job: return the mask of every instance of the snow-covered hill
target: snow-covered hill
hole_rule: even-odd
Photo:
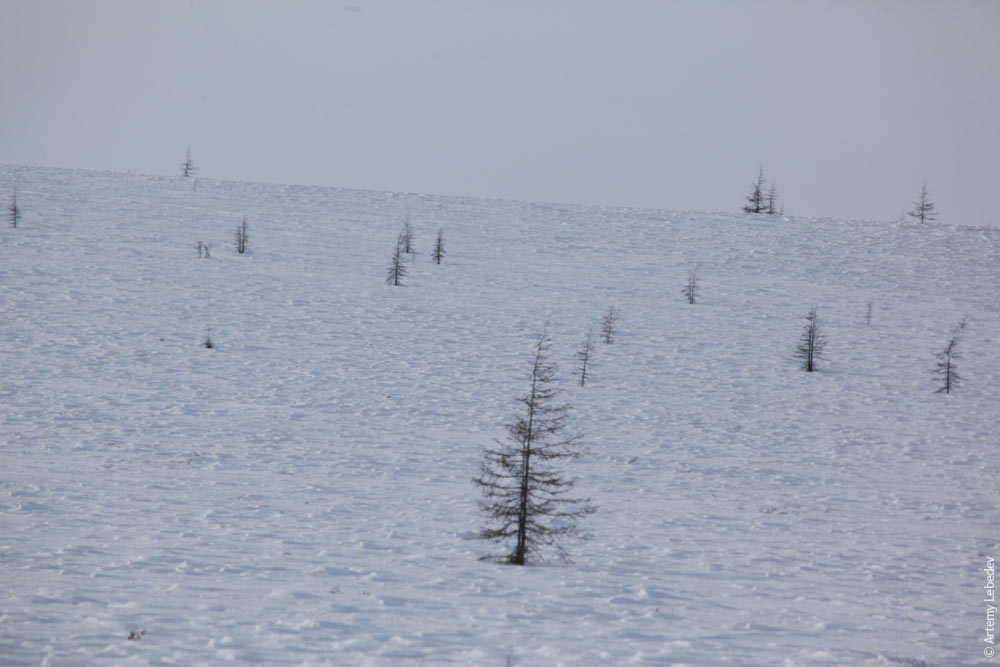
[[[894,665],[922,659],[929,665],[986,664],[986,559],[1000,557],[1000,230],[989,228],[602,208],[215,181],[0,165],[0,197],[5,209],[15,186],[22,215],[17,228],[0,227],[0,664],[267,665]],[[521,568],[484,563],[474,477],[481,447],[502,434],[527,383],[532,345],[547,318],[573,418],[589,452],[566,469],[600,508],[582,524],[591,539],[566,545],[574,559]],[[574,386],[574,353],[610,305],[621,311],[619,340],[597,348],[587,387]],[[817,304],[827,351],[816,374],[800,371],[792,356],[811,305]],[[935,356],[965,316],[958,366],[963,381],[951,395],[936,394]],[[407,214],[416,231],[416,254],[403,288],[383,284],[395,240]],[[679,292],[695,267],[702,287],[697,305],[688,305]],[[448,255],[439,267],[428,259],[433,238],[443,227]],[[250,253],[236,255],[232,235],[245,214]],[[197,242],[211,243],[211,259],[198,259]]]

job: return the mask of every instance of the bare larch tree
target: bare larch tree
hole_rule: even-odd
[[[181,170],[182,176],[186,178],[194,175],[197,169],[192,158],[190,147],[188,146],[185,159],[181,165]]]
[[[396,286],[403,286],[402,279],[407,275],[407,270],[404,260],[403,239],[401,234],[395,245],[391,261],[386,273],[385,284]]]
[[[11,228],[16,228],[21,215],[20,209],[17,203],[17,191],[15,186],[10,204],[8,208],[8,216]]]
[[[593,328],[591,327],[588,331],[581,349],[575,354],[578,361],[579,381],[579,386],[583,387],[588,379],[593,351]]]
[[[237,225],[234,236],[236,252],[239,254],[246,254],[248,239],[247,220],[246,216],[244,216],[239,225]]]
[[[965,316],[953,331],[948,344],[943,350],[935,355],[938,359],[934,371],[941,379],[942,385],[935,393],[950,393],[961,379],[957,371],[955,360],[961,357],[957,348],[960,332],[967,327],[969,317]]]
[[[764,192],[765,180],[763,170],[761,166],[756,180],[752,185],[751,192],[747,196],[747,204],[743,206],[743,211],[747,213],[762,213],[764,210],[766,196]]]
[[[922,223],[936,220],[935,204],[929,200],[927,184],[926,181],[923,185],[920,198],[918,201],[913,202],[915,208],[911,211],[907,212],[908,215]]]
[[[698,282],[696,270],[690,270],[687,282],[682,290],[682,293],[685,297],[688,303],[694,305],[696,301],[698,290]]]
[[[766,196],[767,208],[766,212],[770,215],[773,215],[779,212],[777,207],[778,201],[778,194],[775,181],[773,180]]]
[[[813,305],[807,317],[807,323],[804,328],[801,340],[794,356],[801,361],[801,368],[808,372],[814,372],[816,368],[816,361],[820,356],[825,345],[825,341],[820,331],[817,305]]]
[[[935,355],[938,359],[934,372],[940,377],[942,384],[940,388],[936,390],[936,393],[943,393],[950,394],[952,390],[961,378],[958,374],[955,364],[955,360],[960,356],[957,349],[958,339],[957,334],[953,334],[944,350]]]
[[[601,337],[605,344],[613,344],[617,332],[618,313],[612,305],[603,318],[601,324]]]
[[[413,245],[414,237],[414,231],[409,219],[409,214],[407,217],[399,236],[399,241],[403,253],[413,255],[414,253]]]
[[[579,437],[563,435],[571,406],[558,403],[557,368],[548,358],[550,343],[547,323],[535,346],[528,393],[518,399],[522,410],[506,427],[508,437],[483,450],[479,476],[473,480],[483,494],[479,507],[487,523],[479,534],[484,540],[505,544],[503,553],[488,555],[483,558],[513,565],[524,565],[549,547],[564,555],[562,539],[577,534],[576,520],[597,510],[588,499],[569,497],[576,482],[560,473],[555,464],[562,460],[578,458],[582,453]]]
[[[444,240],[443,233],[443,229],[439,229],[433,248],[431,256],[432,261],[437,264],[441,264],[442,261],[445,254]]]

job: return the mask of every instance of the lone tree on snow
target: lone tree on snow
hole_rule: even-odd
[[[413,246],[414,234],[413,228],[409,220],[409,216],[407,214],[407,218],[401,231],[399,237],[399,242],[402,247],[402,252],[409,254],[414,254]]]
[[[8,216],[11,228],[16,228],[21,215],[20,209],[17,203],[17,197],[16,186],[15,186],[10,204],[8,208]]]
[[[239,254],[246,254],[248,240],[247,221],[246,216],[244,216],[235,231],[234,237],[236,252]]]
[[[941,378],[942,386],[934,393],[944,393],[949,394],[961,379],[955,365],[955,360],[960,357],[957,348],[959,340],[959,332],[967,327],[967,317],[965,316],[953,332],[947,346],[940,352],[935,355],[938,359],[934,372]]]
[[[402,279],[407,275],[407,269],[404,261],[403,238],[401,234],[396,243],[391,261],[386,273],[386,284],[394,286],[403,286]]]
[[[695,304],[698,290],[698,282],[696,270],[691,270],[689,274],[687,282],[682,290],[682,293],[690,304]]]
[[[528,394],[518,399],[524,411],[506,426],[506,441],[497,440],[494,447],[484,449],[479,476],[472,479],[484,495],[479,505],[487,524],[479,534],[484,540],[506,544],[505,553],[489,555],[482,558],[514,565],[525,565],[531,557],[539,556],[547,546],[563,554],[561,539],[578,533],[574,521],[597,510],[587,499],[567,497],[576,482],[561,475],[554,465],[558,460],[579,458],[582,454],[578,436],[563,436],[570,406],[555,403],[560,391],[556,386],[556,365],[548,360],[550,343],[547,323],[535,347]]]
[[[814,372],[816,368],[816,359],[820,356],[825,345],[825,341],[820,332],[817,306],[814,304],[806,318],[807,322],[799,345],[796,350],[795,357],[801,361],[801,368],[808,372]]]
[[[617,328],[618,314],[612,305],[602,320],[601,327],[601,336],[605,344],[612,344],[617,333]]]
[[[951,337],[946,347],[940,352],[935,355],[938,359],[934,372],[941,378],[942,386],[934,393],[944,393],[949,394],[961,378],[958,374],[955,364],[955,360],[960,356],[957,350],[958,336],[956,331]]]
[[[445,250],[443,236],[443,229],[439,229],[432,251],[431,258],[436,264],[441,264],[443,258],[445,254]]]
[[[186,178],[194,175],[197,170],[191,155],[190,147],[187,147],[185,160],[181,163],[181,170],[182,176]]]
[[[763,168],[761,166],[756,180],[752,185],[751,191],[747,196],[747,203],[743,208],[744,212],[758,214],[764,212],[766,203],[767,196],[764,191],[765,183]]]
[[[913,202],[915,208],[911,211],[907,212],[908,215],[922,223],[936,220],[935,204],[929,200],[927,185],[925,181],[923,185],[920,198],[918,201]]]
[[[579,363],[578,369],[579,371],[579,386],[584,387],[587,379],[593,351],[593,328],[591,327],[588,331],[582,347],[575,355]]]

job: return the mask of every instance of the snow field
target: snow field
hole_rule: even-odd
[[[1000,234],[989,228],[601,208],[199,180],[94,172],[0,166],[0,194],[16,187],[23,217],[17,229],[0,229],[0,368],[0,664],[308,664],[599,665],[891,665],[915,657],[932,665],[985,664],[981,567],[997,554],[1000,288]],[[592,538],[568,545],[574,560],[518,569],[483,563],[473,478],[481,446],[500,436],[526,386],[533,340],[549,317],[574,430],[588,443],[588,455],[568,467],[600,511],[580,524]],[[574,353],[611,304],[621,311],[619,341],[597,347],[589,385],[576,387]],[[965,314],[958,366],[964,380],[952,396],[935,394],[934,356]],[[798,371],[792,353],[813,302],[828,344],[817,374]],[[392,245],[408,212],[416,231],[417,254],[402,288],[383,285]],[[236,256],[231,235],[243,214],[248,217],[250,254]],[[679,293],[691,268],[699,269],[700,303],[689,306]],[[446,262],[433,266],[428,251],[439,227],[445,231]],[[197,258],[198,241],[212,242],[212,259]]]

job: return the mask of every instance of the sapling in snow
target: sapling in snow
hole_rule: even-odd
[[[407,274],[407,270],[404,260],[403,238],[401,234],[395,245],[390,264],[387,270],[385,282],[389,285],[396,286],[403,286],[402,280]]]
[[[578,458],[582,453],[579,436],[564,436],[570,406],[556,403],[560,391],[557,386],[556,365],[548,360],[550,344],[547,323],[535,347],[527,394],[518,399],[523,409],[506,427],[508,437],[483,450],[479,477],[473,480],[483,493],[480,508],[487,524],[479,534],[483,539],[504,544],[503,552],[484,557],[507,564],[523,565],[550,547],[562,554],[562,539],[577,534],[576,520],[597,510],[587,499],[566,496],[576,483],[556,469],[556,462]]]
[[[437,264],[441,264],[442,261],[445,254],[445,250],[443,236],[443,229],[439,229],[433,248],[431,256],[432,261]]]
[[[614,306],[611,306],[602,320],[601,325],[601,337],[605,344],[613,344],[617,331],[618,314]]]
[[[687,282],[682,290],[682,293],[685,297],[688,303],[694,305],[696,301],[698,290],[698,279],[696,270],[691,270],[689,274]]]
[[[922,223],[933,221],[936,219],[935,204],[929,200],[927,185],[925,182],[922,188],[920,199],[914,202],[914,209],[906,214]]]
[[[820,357],[825,345],[825,341],[820,331],[817,305],[813,305],[806,318],[807,323],[804,328],[801,340],[796,350],[795,357],[800,360],[802,369],[808,372],[813,372],[817,369],[816,360]]]
[[[192,158],[190,147],[188,147],[186,153],[185,159],[181,165],[181,173],[184,178],[192,177],[197,170]]]
[[[575,354],[579,363],[578,367],[579,375],[579,386],[583,387],[588,379],[593,349],[593,330],[591,326],[584,340],[583,347]]]
[[[248,238],[247,221],[246,216],[244,216],[234,232],[236,252],[239,254],[245,254],[247,249]]]
[[[414,253],[413,243],[415,234],[412,226],[409,220],[409,215],[407,218],[401,231],[399,237],[399,241],[402,248],[402,252],[408,254],[413,255]]]
[[[8,208],[8,219],[12,228],[16,228],[21,215],[20,209],[17,203],[17,191],[15,186],[13,192],[11,202]]]
[[[942,351],[935,354],[938,359],[933,372],[940,378],[941,386],[934,392],[950,394],[962,378],[958,374],[955,362],[961,356],[957,348],[959,341],[959,332],[967,327],[968,320],[966,315],[953,331],[948,343]]]
[[[759,170],[758,177],[752,185],[751,192],[746,196],[747,203],[743,208],[743,212],[759,214],[765,211],[765,205],[766,196],[764,192],[765,180],[762,166]]]

